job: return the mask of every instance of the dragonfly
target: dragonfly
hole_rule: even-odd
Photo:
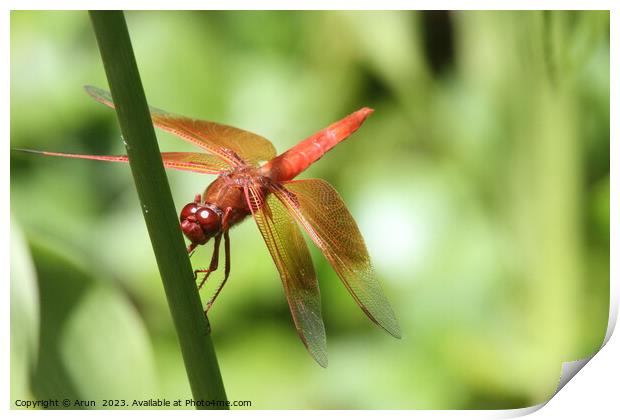
[[[298,335],[311,356],[323,367],[327,366],[326,334],[322,316],[319,285],[302,229],[323,254],[354,300],[369,319],[396,338],[401,338],[401,333],[396,317],[373,268],[363,237],[354,219],[337,191],[324,179],[294,179],[329,151],[356,131],[374,110],[364,107],[312,135],[278,156],[270,141],[260,135],[227,125],[186,117],[150,107],[151,118],[155,127],[172,134],[200,148],[203,152],[162,152],[161,156],[165,168],[215,175],[216,179],[180,211],[180,228],[189,242],[187,249],[191,256],[197,247],[213,240],[213,251],[209,267],[194,272],[205,274],[197,288],[202,288],[211,273],[219,268],[220,242],[224,241],[224,278],[207,304],[205,313],[209,311],[228,279],[231,267],[229,230],[250,216],[254,219],[278,271]],[[127,155],[92,155],[26,150],[44,155],[128,163]],[[114,109],[113,97],[109,92],[92,86],[85,86],[87,93],[98,102]]]

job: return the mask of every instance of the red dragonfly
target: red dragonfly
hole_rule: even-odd
[[[229,229],[251,214],[262,235],[280,275],[297,332],[312,357],[323,367],[327,366],[326,337],[322,318],[319,287],[309,252],[300,229],[300,225],[327,259],[358,305],[369,318],[396,338],[401,338],[398,322],[375,274],[364,241],[356,223],[337,192],[329,183],[320,179],[292,180],[356,130],[374,110],[363,108],[311,136],[278,156],[270,141],[256,134],[226,125],[176,115],[154,108],[150,108],[153,125],[199,147],[207,153],[162,152],[164,167],[218,176],[201,194],[196,194],[194,201],[184,206],[180,213],[181,229],[190,242],[188,249],[190,256],[197,246],[205,244],[213,237],[214,247],[209,269],[195,271],[205,273],[198,287],[203,287],[209,274],[217,269],[220,243],[224,238],[225,266],[224,279],[207,305],[208,312],[230,274],[230,248]],[[127,156],[106,156],[44,152],[36,152],[46,155],[120,162],[128,162]],[[113,108],[114,104],[109,92],[88,85],[85,90],[97,101]]]

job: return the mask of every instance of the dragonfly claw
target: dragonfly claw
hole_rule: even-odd
[[[199,273],[208,273],[213,270],[207,269],[197,269],[193,271],[194,280],[196,281]]]
[[[206,310],[205,311],[205,315],[207,315],[213,304],[213,300],[210,300],[207,304]]]

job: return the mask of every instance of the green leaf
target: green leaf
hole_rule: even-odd
[[[32,251],[38,274],[41,308],[41,331],[37,365],[33,377],[33,391],[37,399],[101,400],[111,398],[131,399],[155,396],[158,389],[151,345],[144,324],[129,300],[109,282],[97,277],[79,262],[60,252],[58,247],[36,239],[32,244]]]
[[[11,280],[10,289],[10,340],[10,359],[11,373],[10,377],[11,395],[11,403],[13,408],[16,399],[29,399],[31,395],[29,379],[35,364],[37,351],[39,343],[38,337],[39,333],[39,304],[38,287],[36,281],[36,275],[30,254],[18,224],[11,220],[11,263],[10,276]]]
[[[107,284],[95,283],[83,296],[66,321],[60,337],[60,355],[64,366],[83,399],[141,399],[150,398],[157,395],[157,385],[151,344],[144,325],[134,308],[124,296]]]

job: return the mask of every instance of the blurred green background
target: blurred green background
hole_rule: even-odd
[[[294,329],[277,272],[253,222],[248,220],[232,232],[232,276],[211,313],[213,336],[229,400],[252,400],[252,408],[396,408],[411,409],[516,408],[543,402],[556,388],[562,362],[588,356],[600,346],[607,326],[609,285],[609,12],[335,12],[128,12],[127,19],[148,102],[180,114],[231,124],[264,135],[281,151],[363,105],[377,110],[360,130],[301,176],[325,178],[339,190],[358,222],[403,330],[403,340],[394,340],[366,319],[320,253],[311,245],[322,293],[330,366],[323,370],[308,356]],[[183,363],[128,166],[47,157],[11,152],[11,398],[191,398]],[[86,83],[108,88],[95,41],[86,12],[11,12],[11,147],[95,154],[122,154],[123,148],[114,112],[92,101],[81,89]],[[209,176],[168,171],[178,210],[213,179]],[[158,131],[162,151],[193,150],[183,142]],[[196,253],[194,266],[207,266],[211,245]]]

